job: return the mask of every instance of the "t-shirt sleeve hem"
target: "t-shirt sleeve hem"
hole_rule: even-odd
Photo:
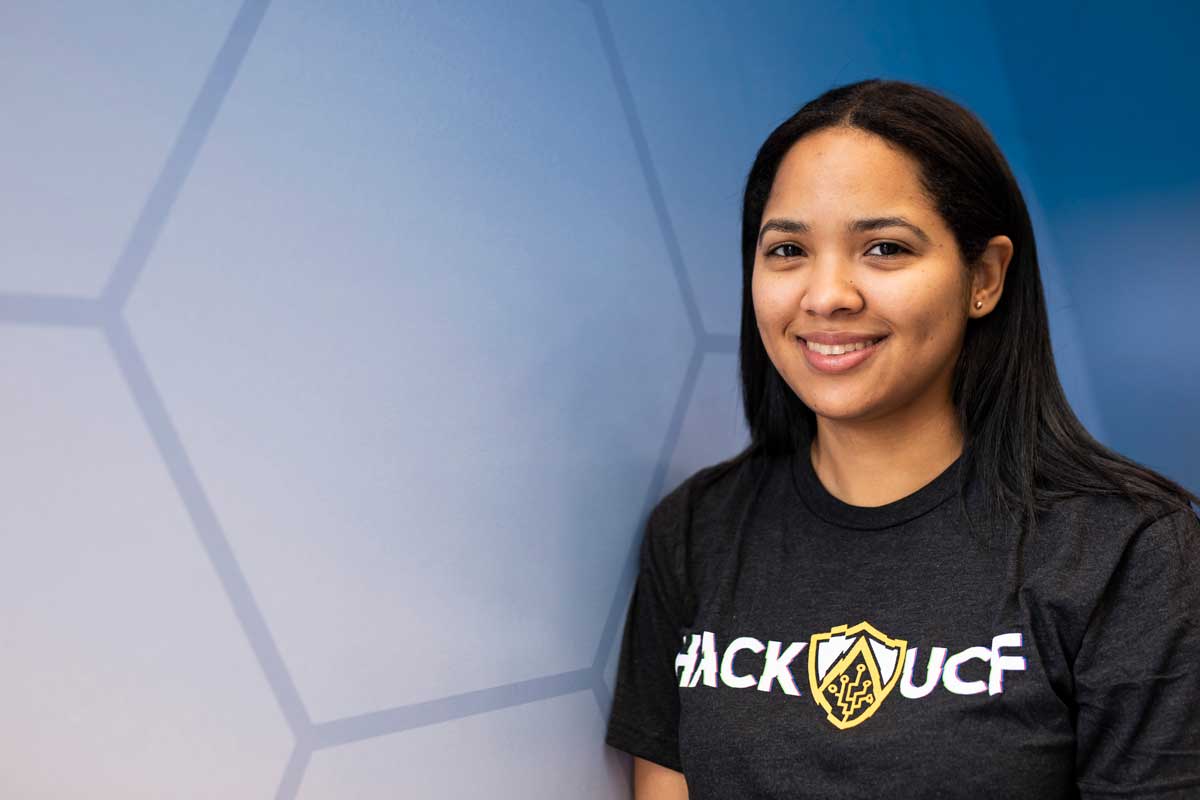
[[[605,739],[606,744],[630,754],[682,773],[677,741],[653,736],[615,720],[610,720]]]
[[[1200,780],[1189,780],[1180,782],[1175,782],[1168,786],[1146,788],[1132,787],[1115,787],[1101,786],[1082,781],[1078,782],[1082,800],[1153,800],[1191,800],[1200,795]]]

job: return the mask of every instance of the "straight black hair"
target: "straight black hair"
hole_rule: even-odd
[[[833,88],[810,102],[776,128],[761,145],[747,179],[744,196],[741,241],[743,286],[739,353],[743,406],[751,435],[749,447],[723,464],[731,465],[759,452],[806,457],[816,429],[816,417],[778,374],[761,341],[752,300],[751,280],[762,214],[783,156],[804,135],[829,127],[853,128],[878,135],[916,160],[923,189],[952,232],[965,267],[973,270],[989,239],[1004,234],[1015,244],[1000,301],[990,314],[968,320],[963,346],[955,367],[952,397],[965,442],[958,472],[958,500],[966,513],[965,486],[974,477],[985,487],[982,519],[1008,519],[1023,528],[1036,528],[1036,517],[1060,499],[1081,494],[1123,495],[1154,517],[1200,502],[1200,498],[1176,482],[1108,448],[1093,438],[1074,414],[1061,387],[1051,347],[1048,319],[1032,226],[1023,195],[1005,159],[984,125],[967,109],[933,90],[904,81],[871,79]]]

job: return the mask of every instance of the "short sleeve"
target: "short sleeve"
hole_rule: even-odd
[[[1190,509],[1170,513],[1145,527],[1130,541],[1093,614],[1074,663],[1076,718],[1076,757],[1077,780],[1083,799],[1134,798],[1169,800],[1200,797],[1200,521]]]
[[[688,603],[685,550],[682,532],[686,525],[683,509],[684,493],[681,486],[661,501],[651,514],[643,533],[638,572],[623,632],[613,703],[607,727],[606,743],[615,748],[678,771],[682,771],[678,737],[680,706],[674,661],[680,647]]]

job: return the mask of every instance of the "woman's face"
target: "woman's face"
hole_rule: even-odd
[[[921,191],[915,161],[876,136],[857,129],[826,128],[802,137],[783,158],[764,211],[752,274],[752,294],[759,332],[769,357],[790,388],[820,417],[842,421],[873,421],[899,412],[948,409],[953,368],[962,343],[968,314],[970,284],[952,233]],[[879,340],[859,352],[812,353],[812,342],[846,340]]]

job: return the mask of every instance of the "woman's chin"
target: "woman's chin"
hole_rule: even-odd
[[[877,404],[860,399],[856,400],[839,398],[822,401],[815,401],[806,403],[818,418],[826,421],[839,423],[870,420],[878,417],[881,410]]]

